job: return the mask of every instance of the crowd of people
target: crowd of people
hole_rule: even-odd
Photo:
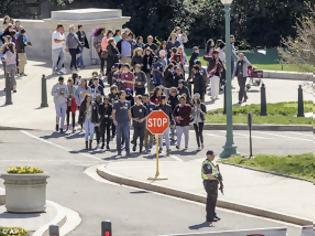
[[[17,76],[21,77],[26,76],[25,71],[25,67],[27,60],[25,49],[27,46],[31,46],[31,43],[27,37],[25,28],[21,24],[20,20],[15,20],[8,16],[3,17],[2,32],[0,35],[0,56],[3,67],[4,73],[8,78],[10,88],[4,88],[9,89],[13,91],[13,92],[17,92],[17,88],[16,77]]]
[[[63,25],[58,25],[52,36],[53,73],[60,75],[58,82],[52,89],[56,110],[56,131],[63,133],[69,130],[75,131],[77,117],[77,122],[85,132],[85,149],[89,150],[93,148],[94,133],[96,137],[96,144],[95,148],[110,149],[112,140],[116,137],[116,148],[119,156],[124,148],[127,156],[131,153],[130,142],[134,153],[139,147],[139,152],[150,152],[155,138],[146,128],[145,121],[148,114],[154,110],[162,110],[168,115],[171,125],[161,138],[165,143],[167,155],[171,152],[171,145],[174,144],[178,150],[182,148],[187,149],[189,142],[189,130],[192,125],[195,131],[198,149],[204,148],[203,128],[207,110],[204,103],[208,85],[210,88],[210,96],[214,103],[223,89],[225,82],[226,59],[224,51],[225,43],[221,40],[208,40],[203,58],[209,63],[207,69],[201,67],[199,46],[193,47],[191,56],[188,61],[185,51],[185,44],[188,40],[186,33],[182,31],[180,27],[175,28],[166,41],[160,41],[150,35],[144,40],[142,36],[137,36],[129,29],[106,31],[104,27],[96,29],[93,35],[93,46],[99,56],[100,64],[100,72],[93,72],[91,78],[85,80],[79,76],[77,71],[78,67],[83,67],[82,51],[89,46],[83,26],[79,25],[76,30],[74,25],[69,25],[69,32],[66,37]],[[231,40],[233,47],[232,69],[240,84],[246,79],[247,67],[251,65],[243,54],[237,54],[234,46],[235,38],[231,34]],[[69,52],[71,56],[70,70],[74,70],[71,78],[66,81],[63,76],[64,58],[64,51]],[[246,101],[247,97],[244,90],[240,89],[240,103]],[[109,86],[109,92],[105,93],[105,86]],[[134,132],[130,138],[131,125]],[[159,152],[163,151],[163,144]],[[188,64],[188,70],[184,67]],[[70,125],[70,115],[72,120]]]
[[[131,151],[136,151],[138,146],[140,152],[149,152],[154,142],[155,137],[146,130],[145,123],[146,116],[154,110],[162,110],[168,115],[171,124],[169,128],[161,138],[165,143],[167,154],[171,152],[171,144],[175,145],[177,149],[188,148],[190,126],[195,130],[198,149],[204,148],[203,129],[206,113],[205,98],[209,87],[209,95],[214,103],[225,84],[226,57],[224,51],[225,43],[221,40],[208,39],[203,56],[198,46],[193,47],[189,60],[186,54],[185,45],[188,41],[187,35],[180,27],[176,27],[170,34],[167,40],[161,41],[150,35],[145,39],[141,36],[137,36],[129,29],[111,31],[100,27],[93,32],[92,49],[96,51],[100,62],[100,71],[92,73],[91,78],[87,79],[81,78],[78,73],[78,68],[84,68],[83,51],[87,49],[91,50],[83,25],[70,25],[66,34],[63,25],[59,24],[52,34],[52,70],[53,74],[59,75],[58,82],[52,89],[56,111],[56,131],[63,133],[71,130],[75,132],[77,124],[85,131],[85,149],[92,150],[94,135],[96,135],[96,148],[110,149],[110,143],[116,136],[116,149],[120,156],[124,146],[127,155],[130,154],[130,142],[133,146]],[[25,48],[31,44],[20,21],[15,21],[7,15],[3,21],[3,31],[0,36],[1,45],[0,54],[5,73],[8,77],[12,91],[16,92],[16,76],[26,76],[24,69],[26,62]],[[231,34],[232,50],[232,74],[237,77],[240,86],[239,97],[239,103],[246,102],[247,96],[245,87],[248,68],[250,64],[244,55],[236,52],[235,44],[235,37]],[[69,53],[71,57],[69,68],[73,76],[65,81],[63,74],[66,74],[65,65],[65,53]],[[200,56],[208,63],[207,69],[201,66]],[[130,138],[131,125],[134,131],[133,137]],[[109,93],[105,92],[105,86],[109,86]],[[164,150],[162,144],[160,151]],[[182,146],[182,136],[184,141]]]

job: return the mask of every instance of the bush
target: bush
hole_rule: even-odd
[[[7,170],[7,173],[12,174],[38,174],[43,173],[43,170],[39,169],[41,168],[26,166],[18,166],[16,167],[12,167]]]
[[[0,227],[0,236],[27,236],[28,234],[26,230],[22,228],[16,227]]]

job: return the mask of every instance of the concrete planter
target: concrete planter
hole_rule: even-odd
[[[34,213],[45,212],[46,208],[46,187],[48,175],[44,174],[2,174],[0,178],[4,179],[5,191],[6,191],[5,204],[8,212],[17,213]]]

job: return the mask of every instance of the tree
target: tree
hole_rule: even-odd
[[[302,17],[299,21],[296,26],[297,31],[297,35],[294,39],[292,36],[282,40],[283,47],[278,49],[280,55],[283,60],[288,63],[296,64],[304,68],[309,66],[306,65],[313,65],[313,72],[315,72],[315,14],[315,7],[310,5],[309,4],[309,9],[313,14],[313,15]]]

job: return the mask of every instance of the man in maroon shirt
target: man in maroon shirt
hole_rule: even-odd
[[[187,104],[186,98],[185,96],[181,96],[179,100],[180,100],[180,102],[175,108],[173,113],[175,118],[176,124],[177,142],[177,146],[175,148],[180,149],[181,140],[183,133],[185,137],[185,151],[188,147],[189,137],[189,130],[192,111],[191,105]]]
[[[120,76],[120,77],[122,84],[122,89],[125,90],[128,88],[132,91],[132,95],[133,94],[134,88],[134,76],[132,72],[131,73],[129,64],[126,64],[122,65],[122,72]]]

